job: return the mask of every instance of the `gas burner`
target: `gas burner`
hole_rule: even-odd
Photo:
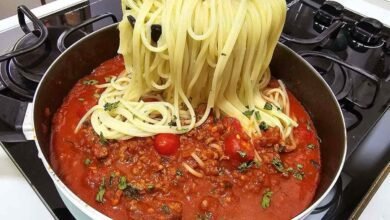
[[[1,63],[0,66],[1,71],[0,76],[0,90],[3,89],[8,88],[14,96],[20,96],[20,98],[31,100],[33,97],[37,85],[52,62],[59,56],[61,52],[57,47],[59,36],[69,28],[66,27],[47,27],[48,35],[44,43],[32,51],[21,54],[23,55],[16,56]],[[41,36],[41,32],[37,30],[33,30],[18,40],[11,52],[16,51],[23,50],[30,47],[35,44]],[[87,34],[81,30],[77,30],[64,40],[64,45],[68,47],[79,39]]]
[[[353,106],[354,106],[352,102],[351,104],[348,100],[344,99],[344,100],[340,102],[340,106],[342,110],[342,112],[346,126],[347,130],[348,131],[358,126],[362,120],[363,118],[363,117],[360,112],[356,111]]]
[[[61,51],[57,47],[57,40],[62,33],[69,28],[63,27],[47,27],[48,32],[48,36],[45,42],[40,46],[36,49],[28,53],[12,58],[11,64],[12,62],[17,69],[18,72],[27,79],[38,83],[48,68],[56,58],[60,55]],[[14,46],[13,50],[17,50],[21,48],[25,48],[30,46],[34,44],[37,40],[40,34],[38,31],[32,31],[32,32],[23,36]],[[68,46],[76,41],[86,35],[83,31],[77,31],[68,38],[66,44]]]
[[[312,56],[310,56],[305,58],[321,75],[330,87],[336,97],[339,101],[346,97],[350,91],[352,86],[350,78],[348,73],[343,67],[338,64],[331,61],[325,58]],[[332,56],[336,56],[334,53],[328,50],[322,50],[321,52]]]

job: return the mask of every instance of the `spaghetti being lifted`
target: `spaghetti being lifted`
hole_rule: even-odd
[[[111,78],[109,82],[97,86],[105,89],[99,99],[98,104],[87,112],[77,127],[76,132],[85,120],[91,117],[91,123],[96,133],[108,139],[125,139],[150,136],[160,133],[184,133],[204,123],[211,111],[217,116],[226,115],[238,119],[248,134],[260,134],[263,126],[279,128],[283,139],[287,139],[296,123],[289,115],[289,101],[285,87],[280,80],[279,85],[273,88],[266,88],[271,78],[269,65],[285,20],[286,9],[285,0],[194,0],[190,1],[180,0],[122,0],[123,18],[119,25],[120,35],[120,46],[118,52],[124,56],[126,70],[120,76]],[[196,115],[195,109],[202,104],[207,105],[202,115]]]

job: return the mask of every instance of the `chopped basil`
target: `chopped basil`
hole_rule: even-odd
[[[304,172],[302,171],[296,170],[293,174],[294,177],[299,180],[303,180],[304,174]]]
[[[286,170],[281,160],[279,159],[281,158],[275,158],[277,157],[273,158],[271,162],[273,166],[274,166],[276,170],[282,173],[286,173]]]
[[[84,161],[84,163],[87,167],[88,166],[92,163],[92,160],[88,158],[87,157]]]
[[[96,195],[95,200],[100,203],[103,203],[104,202],[105,186],[105,178],[103,177],[102,181],[99,187],[98,193]]]
[[[313,144],[309,144],[308,143],[307,148],[312,150],[313,149],[317,146]]]
[[[128,197],[132,199],[138,200],[140,197],[140,191],[139,189],[135,187],[130,184],[128,184],[126,188],[123,191],[124,194]]]
[[[176,176],[183,176],[183,172],[179,169],[177,169],[176,172]]]
[[[263,131],[267,131],[268,129],[268,125],[263,121],[262,121],[259,126],[260,130]]]
[[[267,102],[266,102],[264,106],[264,109],[267,110],[272,110],[273,107],[271,103]]]
[[[102,132],[100,132],[99,136],[99,140],[100,144],[104,145],[108,144],[108,142],[106,138],[104,137]]]
[[[263,194],[262,200],[261,203],[262,208],[266,209],[267,208],[269,207],[271,202],[271,198],[273,193],[270,189],[266,189],[264,193]]]
[[[241,151],[237,151],[237,152],[240,156],[241,158],[245,158],[247,156],[246,152]]]
[[[106,103],[104,106],[104,110],[106,111],[110,111],[117,108],[119,104],[119,101],[112,103]]]
[[[248,110],[242,113],[244,114],[244,115],[248,117],[251,117],[253,115],[254,111],[255,110]]]
[[[119,180],[118,187],[120,190],[123,190],[127,188],[127,180],[125,176],[121,176]]]
[[[255,113],[255,117],[258,122],[259,120],[260,122],[261,118],[260,112],[256,111]]]
[[[167,215],[171,213],[171,210],[169,206],[165,204],[164,203],[161,207],[161,210],[164,214],[168,214]]]
[[[82,83],[82,84],[87,85],[95,85],[99,82],[96,80],[84,80]]]
[[[198,214],[197,215],[196,220],[209,220],[213,219],[213,214],[210,212],[204,212],[206,213]]]
[[[244,173],[250,168],[257,163],[253,161],[249,161],[241,163],[238,167],[238,171],[241,173]]]
[[[109,185],[111,186],[114,179],[116,177],[116,173],[114,172],[112,172],[109,179]]]

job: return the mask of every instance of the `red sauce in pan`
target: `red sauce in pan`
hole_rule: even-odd
[[[248,136],[243,132],[237,120],[230,118],[215,119],[211,115],[203,125],[183,135],[178,136],[181,146],[169,156],[160,155],[155,149],[155,137],[139,138],[123,141],[102,140],[93,130],[87,121],[78,133],[74,132],[76,126],[83,115],[96,104],[101,90],[90,84],[105,83],[105,78],[119,74],[124,68],[123,59],[119,56],[105,62],[76,84],[67,97],[53,119],[51,151],[51,164],[58,175],[69,188],[83,200],[96,209],[114,219],[291,219],[309,206],[314,196],[320,178],[320,152],[316,133],[309,116],[297,99],[289,92],[292,115],[297,119],[299,126],[293,130],[297,148],[292,150],[284,147],[277,130],[270,128],[263,133],[262,137],[258,137],[251,143]],[[247,144],[253,144],[262,159],[261,163],[252,163],[253,152],[244,152],[243,158],[229,159],[220,151],[230,147],[228,140],[233,139],[233,147],[237,140],[240,146]],[[194,176],[183,167],[183,161],[204,175],[201,178]],[[204,167],[200,167],[191,155],[194,151],[204,162]]]

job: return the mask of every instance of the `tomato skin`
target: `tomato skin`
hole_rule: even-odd
[[[167,156],[172,155],[177,151],[180,145],[180,139],[178,135],[174,134],[157,134],[154,140],[154,146],[156,150],[159,154]]]
[[[237,133],[232,133],[227,136],[224,141],[225,147],[224,151],[229,157],[233,162],[242,162],[249,161],[254,159],[254,149],[250,142]]]
[[[240,123],[236,118],[229,117],[225,117],[222,119],[223,121],[224,126],[228,128],[229,132],[230,131],[232,127],[234,130],[234,132],[242,132],[242,127]]]

